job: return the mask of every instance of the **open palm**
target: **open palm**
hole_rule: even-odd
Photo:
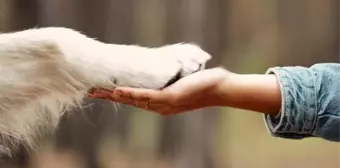
[[[164,115],[168,115],[175,114],[195,109],[211,106],[218,105],[218,92],[220,84],[224,82],[227,78],[227,72],[221,68],[214,68],[197,72],[181,79],[175,83],[162,90],[143,89],[137,88],[118,87],[113,91],[98,89],[94,89],[91,94],[90,97],[106,99],[116,102],[126,104],[145,109]]]

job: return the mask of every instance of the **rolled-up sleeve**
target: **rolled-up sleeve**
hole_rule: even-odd
[[[264,119],[269,132],[274,136],[283,138],[296,139],[301,139],[309,137],[318,137],[333,141],[339,142],[340,135],[340,64],[330,63],[325,63],[323,64],[317,64],[311,67],[274,67],[267,70],[266,74],[275,74],[278,79],[280,87],[282,100],[282,105],[280,113],[278,116],[264,115]]]

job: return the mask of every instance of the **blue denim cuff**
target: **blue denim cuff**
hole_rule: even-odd
[[[313,136],[312,133],[315,126],[316,119],[317,115],[317,101],[315,89],[314,74],[306,68],[302,67],[275,67],[267,70],[265,74],[274,74],[278,77],[281,93],[282,101],[282,105],[280,113],[278,116],[264,115],[265,125],[272,136],[291,139],[300,139]]]

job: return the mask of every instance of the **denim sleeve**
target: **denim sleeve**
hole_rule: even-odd
[[[264,115],[264,119],[267,127],[272,136],[291,139],[301,139],[309,137],[317,137],[332,141],[339,142],[340,132],[340,64],[332,63],[323,63],[321,64],[316,64],[309,68],[303,67],[275,67],[267,70],[266,74],[275,74],[278,78],[281,90],[282,104],[280,114],[277,116]]]

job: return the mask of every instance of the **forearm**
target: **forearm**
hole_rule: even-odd
[[[220,101],[220,105],[256,111],[263,113],[268,130],[275,136],[292,139],[300,139],[308,137],[320,137],[329,140],[339,142],[340,138],[339,132],[340,124],[340,64],[317,64],[309,68],[305,67],[278,67],[270,68],[265,75],[241,75],[233,74],[227,75],[226,79],[219,86],[220,95],[216,96]]]
[[[276,75],[260,75],[256,74],[250,75],[243,75],[231,73],[228,73],[225,80],[220,84],[217,92],[219,101],[221,106],[225,106],[254,111],[272,115],[276,115],[279,113],[281,106],[281,96],[279,84]]]

